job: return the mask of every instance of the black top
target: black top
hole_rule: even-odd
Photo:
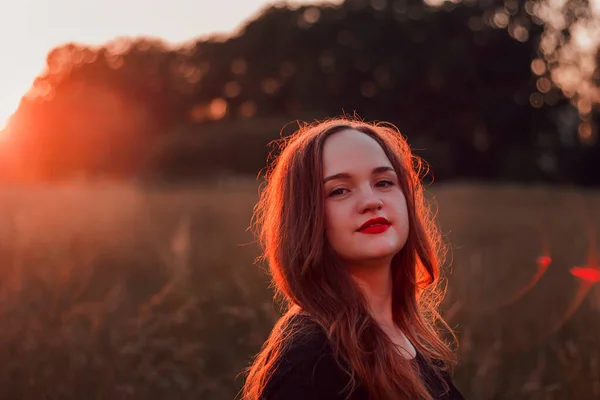
[[[273,375],[266,385],[262,400],[327,400],[346,399],[347,391],[343,391],[349,381],[349,375],[339,367],[334,358],[333,351],[326,334],[318,324],[305,315],[294,316],[292,325],[301,324],[310,324],[310,334],[298,341],[293,342],[290,347],[277,362],[277,367]],[[419,352],[413,362],[418,362],[421,376],[426,383],[433,398],[437,400],[464,400],[464,398],[454,385],[450,376],[447,372],[441,372],[449,387],[449,391],[445,392],[443,384],[438,379],[431,366],[427,364]],[[347,400],[370,400],[366,388],[357,382],[357,386]]]

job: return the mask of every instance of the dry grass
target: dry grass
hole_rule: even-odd
[[[0,203],[0,355],[0,399],[80,398],[97,399],[233,399],[243,381],[239,374],[265,338],[276,316],[266,278],[252,262],[258,254],[250,233],[246,231],[257,194],[256,182],[239,180],[170,191],[143,191],[123,186],[3,188]],[[587,245],[586,220],[600,228],[600,193],[566,189],[495,187],[456,185],[436,187],[431,192],[439,206],[439,222],[452,248],[453,269],[443,310],[461,339],[460,364],[455,373],[455,381],[469,399],[600,399],[600,292],[595,285],[566,324],[552,332],[576,294],[579,283],[569,272],[570,267],[586,263]],[[537,272],[536,260],[545,234],[554,260],[535,287],[511,304],[493,308],[525,285]]]

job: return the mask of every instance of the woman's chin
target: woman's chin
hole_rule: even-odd
[[[397,252],[396,248],[388,247],[390,248],[370,249],[365,249],[365,251],[358,254],[356,258],[358,262],[362,261],[365,263],[370,263],[374,261],[383,261],[387,262],[391,260]]]
[[[402,247],[398,241],[391,238],[381,238],[381,240],[373,241],[370,243],[364,243],[355,247],[356,250],[369,258],[376,258],[391,257],[399,251],[400,251]]]

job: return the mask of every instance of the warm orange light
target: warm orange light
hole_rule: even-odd
[[[226,100],[221,98],[217,98],[212,100],[208,108],[210,117],[215,120],[219,120],[225,117],[227,112],[228,104]]]
[[[26,90],[16,85],[13,85],[11,80],[14,76],[6,76],[4,77],[0,76],[0,85],[3,89],[0,93],[0,144],[3,144],[8,139],[12,117],[17,110],[20,104],[22,96],[25,94]],[[27,89],[28,85],[23,88]]]
[[[4,142],[8,139],[9,133],[8,128],[8,124],[10,117],[3,119],[1,115],[0,116],[0,144]]]
[[[546,73],[546,65],[544,61],[544,60],[537,58],[531,62],[531,69],[535,74],[540,76]]]
[[[0,142],[6,140],[8,134],[7,130],[9,123],[10,117],[15,111],[9,107],[2,107],[3,105],[6,106],[6,104],[3,104],[0,100]]]

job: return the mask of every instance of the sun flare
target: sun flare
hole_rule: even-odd
[[[9,117],[4,117],[4,113],[0,113],[0,144],[8,139],[8,125]]]
[[[10,126],[10,119],[17,110],[19,106],[22,97],[25,95],[33,81],[34,76],[29,78],[21,76],[18,72],[0,77],[0,142],[5,141],[8,137]]]

